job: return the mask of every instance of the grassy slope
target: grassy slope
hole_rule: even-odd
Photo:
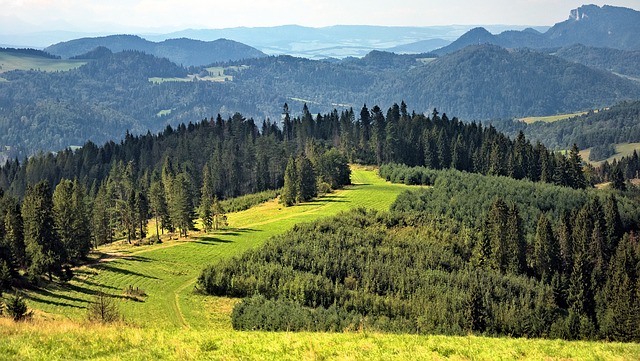
[[[640,143],[618,143],[620,144],[615,144],[616,154],[606,159],[610,163],[615,159],[619,160],[623,157],[632,155],[634,150],[640,151]],[[591,147],[580,152],[582,159],[590,163],[595,166],[601,165],[605,160],[594,162],[588,161],[591,150]]]
[[[54,71],[67,71],[81,66],[87,63],[86,61],[80,60],[62,60],[31,56],[7,53],[0,52],[0,73],[16,70],[28,70],[32,69],[51,72]]]
[[[570,118],[582,115],[588,113],[586,112],[577,112],[579,113],[565,114],[551,116],[531,117],[521,118],[517,120],[522,121],[528,124],[536,122],[553,122]]]
[[[34,323],[17,324],[0,318],[0,359],[14,360],[35,359],[174,359],[178,360],[201,359],[436,359],[442,358],[465,359],[541,359],[550,357],[588,359],[633,359],[640,354],[640,345],[471,337],[396,335],[363,332],[363,331],[327,334],[298,333],[240,332],[232,330],[229,315],[236,299],[201,296],[193,293],[193,284],[203,265],[222,257],[228,257],[260,244],[269,237],[287,230],[296,223],[312,220],[358,206],[385,209],[406,186],[386,184],[372,172],[360,169],[353,173],[354,186],[311,203],[296,207],[284,208],[272,201],[249,210],[229,215],[231,230],[210,235],[191,241],[172,241],[160,245],[119,249],[113,247],[105,251],[124,253],[127,257],[104,263],[99,269],[85,267],[67,288],[27,293],[29,306],[37,310]],[[85,308],[94,291],[101,289],[118,296],[127,285],[142,287],[148,295],[145,303],[120,299],[119,304],[127,324],[111,326],[91,325],[81,321],[85,314]]]

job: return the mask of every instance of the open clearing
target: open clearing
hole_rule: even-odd
[[[166,82],[188,82],[196,80],[203,81],[220,82],[233,81],[233,76],[226,73],[226,71],[232,70],[235,71],[241,71],[250,67],[242,64],[241,66],[217,67],[210,67],[205,70],[209,73],[205,76],[193,74],[190,74],[183,78],[176,78],[178,77],[169,78],[155,77],[149,78],[149,81],[155,84],[160,84]]]
[[[520,118],[516,120],[524,122],[528,124],[536,122],[553,122],[570,118],[582,115],[587,114],[587,112],[576,112],[578,113],[564,114],[556,115],[552,116],[530,117]]]
[[[66,71],[74,69],[86,64],[86,61],[80,60],[66,60],[54,59],[18,54],[0,52],[0,74],[6,72],[17,70],[38,70],[47,72],[62,71]]]
[[[33,322],[15,323],[7,319],[0,319],[0,360],[112,359],[143,360],[167,359],[182,360],[217,359],[234,360],[259,359],[361,359],[365,360],[414,359],[544,359],[550,357],[564,359],[636,359],[640,352],[640,345],[596,342],[569,342],[557,340],[534,340],[501,338],[400,335],[375,333],[360,330],[338,333],[242,332],[231,329],[230,314],[237,299],[203,296],[194,292],[194,284],[204,265],[260,245],[271,236],[284,232],[297,223],[310,221],[356,207],[386,209],[407,186],[390,184],[379,178],[373,169],[356,168],[352,174],[353,186],[300,206],[283,207],[273,200],[243,212],[229,214],[230,229],[186,240],[170,241],[156,245],[136,247],[123,245],[113,245],[99,250],[111,258],[77,270],[75,279],[66,286],[26,292],[28,306],[36,311]],[[105,326],[84,322],[88,302],[99,289],[114,296],[124,319],[123,323]],[[123,289],[129,285],[143,289],[147,295],[142,302],[123,297]]]
[[[634,150],[640,151],[640,143],[620,143],[615,145],[616,153],[610,157],[604,160],[593,162],[588,160],[591,152],[591,148],[585,149],[580,151],[580,155],[584,161],[588,162],[594,166],[598,166],[607,161],[610,163],[614,160],[619,160],[624,157],[632,155]]]

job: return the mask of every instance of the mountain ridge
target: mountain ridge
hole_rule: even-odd
[[[195,66],[208,65],[214,63],[267,56],[262,52],[245,44],[226,39],[219,39],[212,41],[206,41],[183,38],[169,39],[159,42],[153,42],[136,35],[126,35],[122,34],[91,38],[83,38],[55,44],[45,48],[46,52],[65,58],[69,58],[87,53],[99,47],[104,47],[114,52],[119,52],[125,50],[138,50],[156,56],[166,58],[177,64],[181,64],[185,66]]]
[[[473,28],[449,45],[435,51],[439,55],[447,54],[470,45],[486,43],[507,48],[528,48],[539,49],[557,47],[564,47],[576,44],[583,44],[588,46],[613,48],[623,50],[640,50],[640,12],[629,8],[612,6],[584,5],[571,11],[568,19],[553,26],[543,33],[526,29],[522,31],[509,30],[497,34],[493,34],[483,28]]]

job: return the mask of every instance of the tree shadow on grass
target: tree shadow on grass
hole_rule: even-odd
[[[49,297],[61,300],[65,300],[71,302],[75,302],[86,303],[87,301],[83,299],[69,296],[63,294],[55,293],[43,288],[40,288],[33,291],[33,294],[37,294],[38,296]],[[46,299],[37,298],[29,293],[27,297],[37,301],[51,304],[64,306],[77,307],[73,305],[54,301],[44,300]]]
[[[220,239],[215,237],[201,237],[196,240],[192,241],[192,242],[200,244],[210,245],[214,245],[217,243],[233,243],[233,241]]]
[[[124,256],[123,258],[127,260],[139,262],[150,262],[153,260],[147,257],[134,255],[132,256]]]
[[[102,289],[119,289],[115,287],[102,284],[101,284],[87,280],[78,280],[78,282],[91,286],[96,287]]]
[[[159,278],[152,276],[147,275],[129,270],[116,267],[110,264],[106,264],[102,263],[104,264],[99,265],[99,268],[104,270],[126,275],[129,275],[158,280]],[[109,262],[112,263],[114,262]]]
[[[41,298],[36,297],[30,294],[26,294],[25,296],[24,294],[25,299],[35,302],[52,305],[56,306],[67,307],[75,308],[80,309],[86,309],[86,306],[80,306],[67,303],[54,301],[50,300],[46,300]],[[82,302],[86,303],[88,301],[83,300],[79,301]]]

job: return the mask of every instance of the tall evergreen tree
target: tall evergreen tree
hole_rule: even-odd
[[[156,229],[156,234],[158,241],[160,238],[160,228],[162,228],[162,233],[164,233],[164,229],[169,229],[172,227],[168,226],[170,220],[167,203],[165,195],[165,190],[161,180],[152,181],[149,191],[149,199],[151,211],[155,219]],[[162,227],[158,226],[162,223]]]
[[[546,282],[550,282],[555,273],[560,271],[561,267],[560,264],[559,247],[553,233],[551,225],[547,217],[543,214],[541,214],[538,221],[534,242],[533,259],[533,266],[535,273],[538,277]]]
[[[280,203],[286,206],[294,205],[298,197],[298,188],[297,183],[299,178],[297,172],[296,160],[292,157],[290,157],[285,170],[284,179],[284,186],[282,192],[280,196]]]
[[[53,274],[60,274],[62,267],[62,263],[66,257],[64,253],[64,248],[60,243],[57,237],[54,226],[51,190],[47,181],[43,181],[33,186],[28,186],[25,195],[22,208],[22,215],[24,226],[24,238],[26,250],[26,255],[28,263],[28,273],[31,280],[35,280],[36,277],[46,273],[51,282]]]
[[[201,219],[203,226],[205,232],[210,232],[213,228],[213,214],[212,216],[213,198],[214,198],[213,191],[211,183],[209,167],[206,164],[203,170],[203,175],[202,186],[200,192],[201,195],[199,209],[199,215]]]
[[[298,189],[297,200],[299,203],[308,201],[312,199],[317,196],[316,178],[312,163],[308,158],[303,155],[298,157],[296,164],[298,180],[299,185]]]

